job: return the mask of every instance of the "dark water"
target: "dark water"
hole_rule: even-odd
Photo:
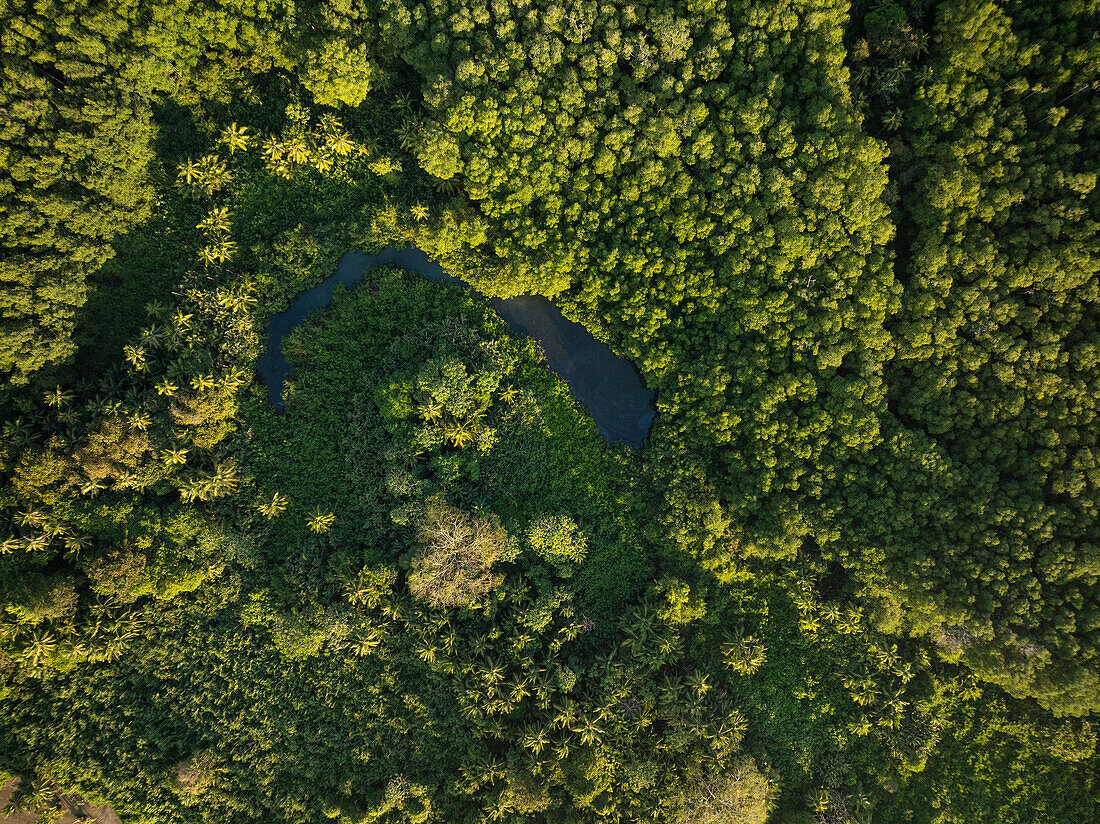
[[[629,361],[615,355],[607,345],[596,340],[582,325],[568,321],[550,301],[541,296],[521,296],[508,299],[490,298],[488,302],[513,330],[539,342],[545,352],[547,365],[564,379],[574,396],[589,410],[606,440],[623,442],[635,448],[641,448],[655,415],[653,404],[654,393],[645,387],[637,371]],[[460,279],[448,274],[422,251],[413,247],[402,249],[391,247],[375,254],[348,252],[340,261],[335,274],[320,284],[299,294],[284,313],[270,315],[267,346],[256,367],[267,387],[270,401],[278,408],[282,408],[282,392],[290,368],[282,352],[282,339],[315,311],[329,304],[336,286],[350,286],[360,281],[368,268],[389,263],[429,279],[463,283]]]

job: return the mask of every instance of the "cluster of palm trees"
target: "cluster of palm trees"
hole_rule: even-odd
[[[141,631],[144,624],[144,616],[141,611],[120,604],[113,600],[100,598],[91,606],[87,621],[79,625],[71,622],[53,627],[50,622],[34,623],[16,623],[0,622],[0,640],[14,648],[12,657],[24,672],[35,675],[73,661],[110,662],[119,658]]]
[[[658,605],[648,598],[621,626],[621,639],[587,666],[579,667],[570,654],[571,645],[585,629],[569,595],[559,590],[550,599],[520,575],[501,585],[499,593],[477,618],[467,615],[458,620],[447,612],[425,606],[399,592],[379,593],[369,580],[352,587],[351,601],[372,614],[353,649],[356,653],[389,659],[405,650],[453,681],[459,712],[475,732],[476,743],[461,770],[468,791],[511,787],[513,769],[493,754],[502,746],[515,748],[506,763],[524,763],[524,769],[544,781],[561,772],[554,766],[580,755],[614,759],[617,752],[650,751],[655,762],[691,751],[697,759],[718,763],[736,750],[747,726],[745,718],[712,677],[686,664],[683,642]],[[412,638],[412,647],[390,643],[396,636],[385,628],[396,620]],[[498,817],[516,813],[508,793],[501,794]],[[629,804],[635,801],[625,789],[623,798],[607,802]],[[536,612],[543,616],[537,626],[531,619]]]
[[[265,166],[271,174],[289,179],[297,172],[311,167],[321,174],[347,175],[347,161],[356,158],[369,157],[372,153],[370,148],[355,142],[339,120],[332,113],[322,116],[316,126],[311,126],[306,122],[296,122],[280,137],[272,135],[265,138],[259,143]]]
[[[61,792],[56,782],[46,777],[39,776],[31,780],[20,778],[13,786],[6,802],[0,809],[0,816],[21,821],[26,820],[22,814],[31,813],[36,815],[35,824],[55,824],[66,819],[76,821],[92,821],[92,817],[78,799]]]
[[[185,502],[208,501],[229,495],[236,491],[242,480],[239,466],[233,459],[227,459],[215,464],[213,471],[199,472],[183,480],[179,487],[181,498]]]
[[[487,434],[483,425],[487,409],[476,409],[464,416],[451,415],[438,400],[428,395],[416,404],[416,414],[428,427],[438,432],[442,437],[443,442],[455,448],[461,449],[477,442],[480,436]]]
[[[10,526],[17,531],[0,541],[0,555],[13,554],[17,552],[38,553],[44,552],[48,549],[60,547],[68,557],[77,557],[92,545],[92,538],[66,523],[51,517],[35,508],[27,508],[16,513]]]
[[[767,647],[755,634],[736,633],[727,638],[722,648],[722,652],[725,665],[734,672],[741,675],[753,675],[767,660]]]
[[[917,709],[914,694],[918,677],[927,672],[931,664],[927,651],[903,656],[896,643],[887,641],[869,628],[864,615],[857,607],[820,602],[807,581],[791,583],[791,598],[799,613],[799,631],[817,639],[827,631],[851,638],[858,648],[856,660],[861,662],[842,675],[839,680],[860,712],[849,725],[849,730],[856,735],[865,736],[877,731],[891,738],[903,733],[909,725],[923,723],[923,710]],[[739,649],[729,650],[736,661],[743,652]],[[727,664],[737,670],[727,656]]]
[[[177,288],[173,301],[154,300],[146,307],[149,324],[122,349],[125,362],[92,377],[81,377],[66,387],[57,386],[21,401],[20,414],[7,418],[0,433],[15,454],[27,491],[23,512],[4,517],[0,525],[0,555],[33,553],[42,567],[79,570],[94,560],[100,542],[66,521],[79,496],[95,497],[108,490],[178,489],[183,504],[210,501],[239,492],[249,480],[217,444],[232,427],[224,422],[234,414],[236,393],[252,376],[243,367],[251,339],[256,286],[246,278],[217,284],[197,265]],[[99,611],[78,627],[39,621],[0,626],[0,651],[28,673],[63,666],[72,660],[111,661],[120,655],[141,624],[124,610]],[[217,195],[233,177],[225,158],[210,154],[180,165],[177,183],[186,196],[201,199]],[[227,207],[214,204],[197,226],[208,240],[203,259],[207,266],[228,261],[233,256],[232,217]],[[234,125],[222,135],[226,156],[250,149],[255,140],[247,129]],[[263,503],[262,515],[273,517],[287,505],[279,495]],[[75,606],[77,616],[86,616],[85,606]],[[323,517],[318,525],[332,524]]]
[[[215,208],[195,227],[202,231],[207,244],[199,251],[200,260],[207,266],[224,263],[235,255],[237,246],[230,236],[232,225],[231,216],[227,207],[221,206]]]
[[[194,200],[212,197],[234,179],[225,159],[216,154],[208,154],[196,160],[191,158],[177,167],[177,188],[184,196]]]

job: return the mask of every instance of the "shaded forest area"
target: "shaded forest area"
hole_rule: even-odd
[[[40,0],[0,8],[0,780],[19,779],[10,803],[52,821],[76,795],[131,822],[782,822],[792,824],[1087,822],[1098,817],[1096,712],[1100,712],[1100,470],[1096,406],[1100,391],[1100,3],[1011,0],[579,2],[500,0],[143,3]],[[254,372],[268,315],[329,275],[343,252],[413,243],[486,295],[544,294],[634,364],[658,399],[655,426],[641,451],[607,443],[532,342],[518,337],[472,292],[385,267],[372,270],[287,339],[286,413],[273,410]]]

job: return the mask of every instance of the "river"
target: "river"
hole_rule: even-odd
[[[601,433],[608,441],[625,443],[635,448],[642,447],[655,415],[653,405],[654,393],[645,387],[637,370],[631,362],[614,354],[608,345],[599,341],[582,325],[567,320],[552,302],[541,296],[521,296],[507,299],[487,298],[488,303],[515,332],[531,337],[541,345],[548,367],[564,379],[574,396],[592,415]],[[360,281],[369,268],[389,263],[429,279],[468,285],[446,272],[421,249],[391,247],[373,254],[350,252],[342,257],[334,274],[318,285],[299,293],[284,312],[271,315],[268,326],[267,345],[257,364],[257,369],[267,387],[270,402],[281,410],[284,383],[289,373],[289,366],[282,351],[283,339],[314,312],[329,303],[337,286],[349,287]]]

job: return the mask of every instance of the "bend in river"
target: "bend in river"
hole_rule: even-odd
[[[547,365],[565,380],[574,395],[590,412],[603,436],[610,441],[620,441],[638,449],[642,446],[654,417],[653,392],[645,387],[638,372],[631,362],[614,354],[606,344],[597,340],[580,324],[567,320],[553,303],[541,296],[520,296],[508,299],[491,298],[487,301],[515,332],[532,338],[542,345]],[[374,254],[350,252],[342,257],[335,273],[317,286],[301,292],[284,312],[270,315],[266,348],[256,366],[268,390],[269,399],[276,408],[283,408],[282,393],[289,366],[282,351],[282,340],[311,314],[329,303],[337,286],[351,286],[361,280],[368,268],[389,263],[429,279],[466,284],[458,278],[448,274],[421,249],[391,247]]]

